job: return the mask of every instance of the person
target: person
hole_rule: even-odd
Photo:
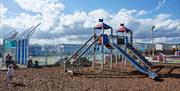
[[[13,64],[11,64],[8,66],[7,77],[7,83],[10,83],[13,79],[14,72],[14,68]]]
[[[13,63],[12,63],[14,67],[14,69],[18,69],[19,68],[18,65],[17,66],[14,60]]]
[[[33,67],[32,66],[32,57],[30,55],[27,66],[29,68]]]
[[[12,58],[9,53],[8,55],[7,53],[6,60],[6,68],[8,68],[8,67],[11,63]]]
[[[39,62],[37,61],[35,61],[35,68],[39,68]]]

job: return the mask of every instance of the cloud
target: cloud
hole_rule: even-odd
[[[8,9],[3,6],[3,4],[0,4],[0,23],[4,23],[3,22],[5,19],[6,18],[5,13],[6,13]],[[2,24],[0,24],[0,27],[2,27]]]
[[[5,31],[3,31],[3,28],[8,26],[5,26],[4,22],[6,19],[6,15],[5,15],[8,10],[6,7],[5,8],[3,4],[0,4],[0,43],[2,43],[2,39]]]
[[[140,16],[147,14],[148,12],[144,10],[141,10],[136,14]]]
[[[25,0],[14,0],[18,3],[17,4],[21,6],[22,9],[23,7],[23,9],[38,13],[44,14],[45,13],[51,14],[56,12],[61,11],[65,8],[64,4],[60,3],[56,2],[58,1],[46,0],[27,0],[29,1]]]
[[[56,23],[60,21],[58,21],[59,19],[60,14],[61,16],[61,11],[64,10],[65,7],[64,4],[61,3],[56,1],[44,0],[27,0],[29,1],[25,0],[15,0],[16,2],[21,8],[25,10],[34,12],[35,14],[33,17],[31,14],[29,18],[28,15],[30,14],[22,14],[18,16],[20,16],[19,18],[23,18],[21,19],[23,20],[20,20],[15,22],[24,23],[22,24],[32,26],[32,24],[35,24],[35,22],[42,22],[42,25],[40,27],[41,31],[53,30],[52,29],[55,25],[56,27]],[[23,19],[24,19],[28,19],[31,21],[24,22]],[[34,19],[35,20],[32,20],[30,19]],[[27,17],[25,18],[22,17]],[[14,20],[16,19],[11,19]],[[15,17],[17,18],[19,17]]]
[[[166,0],[160,0],[158,3],[158,4],[156,8],[156,10],[158,10],[164,6],[166,2]]]
[[[152,25],[156,26],[154,33],[155,40],[158,41],[162,39],[164,43],[165,42],[178,42],[179,37],[178,35],[180,32],[180,20],[178,19],[171,19],[171,14],[162,13],[149,18],[143,18],[140,16],[148,14],[148,11],[144,10],[126,9],[121,9],[117,12],[112,13],[107,11],[103,9],[99,9],[93,10],[89,12],[83,11],[76,11],[71,14],[64,14],[63,11],[65,10],[65,6],[63,3],[55,1],[49,0],[15,0],[19,6],[23,9],[27,11],[31,11],[34,12],[34,15],[22,12],[12,18],[6,18],[5,24],[2,25],[4,26],[8,26],[18,30],[20,32],[21,32],[27,28],[40,22],[43,24],[37,29],[39,30],[35,32],[31,38],[31,43],[46,44],[51,43],[55,44],[62,43],[84,43],[93,33],[93,28],[98,22],[98,18],[103,18],[105,23],[109,24],[110,25],[114,28],[114,34],[119,27],[120,23],[125,23],[125,26],[133,30],[133,36],[137,42],[150,42],[151,40],[151,29]],[[102,31],[97,31],[100,32]]]

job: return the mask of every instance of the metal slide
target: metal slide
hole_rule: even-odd
[[[84,54],[93,44],[97,42],[97,41],[101,35],[100,35],[88,46],[85,50],[84,49],[80,55],[79,53],[79,57],[78,55],[72,62],[71,60],[71,64],[72,64]]]
[[[118,50],[122,56],[128,60],[137,70],[145,74],[149,75],[150,78],[155,79],[159,76],[154,72],[153,72],[150,70],[141,66],[141,65],[137,63],[139,62],[137,62],[132,58],[124,51],[117,45],[114,43],[111,45]]]
[[[139,59],[141,60],[139,61],[141,61],[147,66],[150,68],[153,67],[153,64],[148,61],[145,57],[141,55],[142,54],[131,45],[129,44],[128,43],[127,48],[129,48],[132,53]]]
[[[87,52],[90,47],[97,42],[98,38],[102,35],[101,34],[97,37],[94,35],[83,45],[72,55],[69,59],[65,61],[65,66],[64,64],[65,68],[65,72],[66,71],[66,67],[68,67],[68,65],[70,66],[74,64],[73,63],[79,59],[85,52]],[[68,64],[66,63],[70,63]],[[94,38],[95,38],[95,39],[94,40]]]

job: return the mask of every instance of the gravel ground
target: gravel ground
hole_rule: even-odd
[[[155,81],[149,78],[145,75],[140,73],[133,68],[132,66],[128,65],[129,66],[119,65],[119,66],[112,68],[114,69],[105,68],[105,70],[101,72],[99,70],[93,71],[89,68],[84,68],[81,72],[81,73],[75,76],[64,74],[63,69],[63,67],[47,67],[41,68],[35,69],[37,68],[21,69],[16,69],[14,78],[11,84],[5,84],[6,71],[1,72],[0,75],[0,91],[180,91],[180,66],[178,65],[162,65],[152,70],[156,71],[158,70],[158,74],[159,74],[162,80],[160,81]],[[98,69],[98,65],[96,69]],[[161,67],[161,69],[158,68]]]

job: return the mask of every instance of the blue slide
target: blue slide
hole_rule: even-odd
[[[137,70],[143,73],[148,75],[150,78],[155,79],[159,76],[154,72],[142,66],[132,58],[123,50],[116,44],[114,43],[111,45],[118,50],[122,56],[128,60]]]

